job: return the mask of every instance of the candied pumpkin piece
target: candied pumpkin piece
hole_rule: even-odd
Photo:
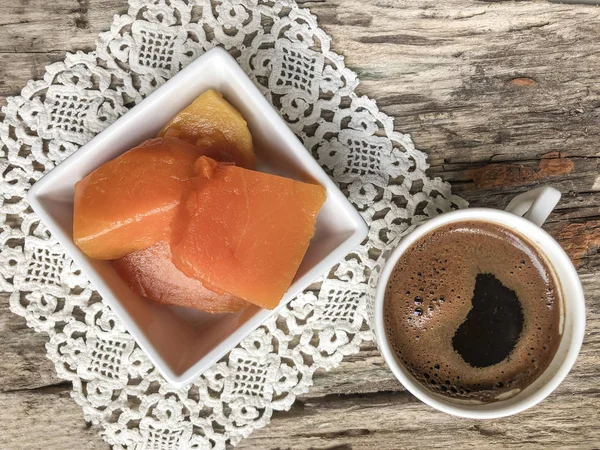
[[[253,149],[252,137],[245,120],[237,110],[223,98],[222,94],[212,89],[204,92],[191,104],[180,112],[160,131],[159,136],[170,137],[176,137],[201,147],[207,146],[220,148],[222,152],[230,155],[230,159],[238,165],[246,168],[253,169],[256,163],[256,159]]]
[[[224,137],[221,132],[216,131],[214,135],[200,137],[193,144],[202,150],[202,155],[209,157],[220,162],[230,162],[241,167],[245,167],[253,169],[255,165],[255,160],[251,163],[248,162],[246,157],[242,153],[238,151],[236,146]]]
[[[202,150],[186,142],[172,138],[157,138],[146,141],[137,147],[104,164],[75,184],[73,231],[73,238],[76,245],[91,258],[104,260],[120,258],[132,252],[146,248],[160,241],[170,239],[170,225],[185,191],[190,188],[189,179],[194,176],[194,161],[202,154]]]
[[[248,306],[248,303],[230,294],[218,294],[206,288],[201,281],[188,277],[176,268],[171,259],[170,243],[163,241],[145,249],[137,251],[114,261],[113,264],[117,272],[133,291],[142,296],[163,304],[180,306],[198,309],[210,313],[228,313],[237,312]]]
[[[236,166],[219,164],[207,157],[201,157],[194,163],[198,174],[173,224],[171,243],[173,263],[188,276],[202,281],[205,286],[217,292],[228,292],[246,301],[268,309],[275,308],[291,284],[314,233],[317,215],[326,198],[325,189],[321,186],[300,182],[277,176],[244,169]]]

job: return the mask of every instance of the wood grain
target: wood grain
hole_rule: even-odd
[[[283,449],[326,448],[352,449],[438,447],[473,448],[492,446],[512,448],[545,447],[592,448],[600,446],[600,276],[600,170],[600,83],[596,80],[600,69],[600,9],[588,6],[552,4],[541,1],[429,0],[307,0],[302,2],[319,18],[320,25],[333,37],[333,47],[360,76],[359,93],[376,99],[381,109],[396,118],[396,129],[411,134],[417,146],[429,154],[430,174],[451,182],[454,191],[476,206],[504,207],[512,196],[539,184],[550,183],[560,189],[564,197],[546,227],[574,258],[584,285],[588,311],[585,343],[573,371],[556,392],[538,406],[513,418],[482,422],[453,418],[430,409],[406,392],[393,377],[372,344],[366,343],[359,354],[346,358],[338,369],[316,374],[312,391],[301,397],[289,412],[275,413],[271,424],[240,443],[239,448]],[[22,319],[8,313],[7,297],[0,298],[0,382],[0,448],[105,448],[95,428],[85,426],[79,407],[68,398],[69,385],[57,379],[49,361],[45,360],[44,337],[26,328]],[[18,0],[0,0],[0,106],[8,95],[16,95],[28,79],[42,77],[45,64],[61,59],[65,51],[90,50],[99,32],[108,28],[112,15],[126,11],[125,0]],[[20,435],[11,427],[15,423],[30,431]]]
[[[90,51],[94,49],[98,34],[109,29],[114,14],[124,14],[127,10],[127,0],[0,0],[0,106],[4,105],[8,96],[17,95],[29,79],[43,78],[45,65],[64,59],[65,52]]]
[[[0,393],[18,390],[26,390],[37,389],[62,383],[63,381],[56,377],[53,364],[46,356],[45,344],[48,340],[47,336],[33,332],[25,323],[23,318],[15,315],[9,310],[7,297],[2,295],[0,302]]]
[[[65,383],[50,388],[15,391],[0,394],[0,421],[2,425],[0,433],[0,447],[4,449],[108,449],[109,447],[100,437],[97,429],[84,421],[82,410],[71,398],[69,394],[71,388],[70,383]]]

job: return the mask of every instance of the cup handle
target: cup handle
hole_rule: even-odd
[[[522,217],[541,227],[544,223],[557,204],[561,197],[561,192],[552,187],[544,186],[532,190],[518,195],[512,199],[506,208],[506,211]]]

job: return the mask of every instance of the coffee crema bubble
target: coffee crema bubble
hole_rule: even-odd
[[[560,288],[551,268],[531,243],[509,229],[486,221],[463,221],[442,226],[420,238],[400,258],[390,276],[384,302],[384,320],[387,337],[398,361],[407,368],[414,377],[430,390],[452,398],[488,402],[511,397],[530,384],[549,366],[560,343],[562,301]]]

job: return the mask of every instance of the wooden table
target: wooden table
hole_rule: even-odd
[[[582,352],[568,379],[542,404],[513,418],[482,422],[454,418],[430,409],[404,390],[387,368],[371,343],[330,373],[317,373],[313,389],[298,400],[289,412],[274,414],[271,424],[240,443],[239,448],[350,448],[455,447],[600,447],[600,209],[600,8],[524,1],[515,3],[501,0],[317,0],[304,2],[319,19],[322,27],[333,36],[333,46],[362,80],[358,92],[374,98],[385,112],[396,117],[397,130],[411,133],[417,147],[429,153],[430,174],[451,182],[455,191],[476,206],[504,207],[512,196],[543,182],[561,189],[564,197],[546,227],[564,245],[577,266],[586,292],[588,326]],[[45,357],[45,337],[27,329],[23,320],[9,312],[7,296],[0,297],[0,448],[106,448],[96,429],[85,423],[80,408],[69,398],[70,384],[57,378],[52,365]],[[113,14],[126,12],[126,0],[0,0],[0,106],[8,96],[17,94],[28,79],[42,77],[45,64],[62,59],[65,51],[92,50],[98,32],[107,29]]]

